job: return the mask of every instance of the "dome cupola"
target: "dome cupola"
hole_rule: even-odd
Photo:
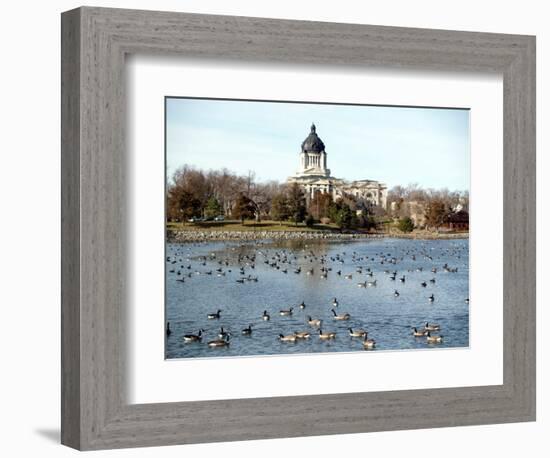
[[[325,146],[323,142],[316,133],[316,125],[312,123],[310,133],[306,139],[302,143],[301,147],[303,152],[319,153],[325,150]]]

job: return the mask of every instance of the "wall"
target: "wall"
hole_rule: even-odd
[[[1,209],[0,290],[0,336],[2,363],[0,406],[3,433],[0,448],[3,456],[71,456],[77,453],[59,445],[59,341],[60,253],[59,72],[60,12],[78,6],[78,2],[59,0],[47,2],[5,2],[2,8],[2,57],[0,111],[2,131],[0,182]],[[174,1],[97,1],[95,5],[265,17],[379,24],[525,34],[536,34],[538,38],[538,125],[539,177],[548,176],[548,158],[539,153],[548,149],[548,136],[541,127],[550,124],[548,87],[550,60],[550,22],[544,10],[544,2],[529,0],[520,2],[463,0],[459,2],[409,0],[376,2],[341,0],[337,2],[303,1],[204,0]],[[549,362],[549,336],[538,333],[538,423],[532,423],[294,439],[102,452],[96,456],[177,456],[195,454],[204,457],[307,455],[323,457],[353,454],[390,457],[423,454],[462,457],[467,454],[513,457],[548,449],[548,438],[542,435],[550,426],[548,389]],[[542,210],[542,200],[550,187],[539,178],[539,235],[550,222]],[[539,277],[544,278],[542,259],[549,243],[539,236]],[[550,325],[547,311],[539,306],[538,331]],[[548,292],[539,280],[539,304],[548,303]]]

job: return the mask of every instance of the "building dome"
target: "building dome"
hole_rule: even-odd
[[[325,150],[325,146],[321,139],[320,139],[316,133],[316,128],[315,124],[312,124],[310,133],[306,139],[302,143],[301,147],[303,152],[308,152],[319,153]]]

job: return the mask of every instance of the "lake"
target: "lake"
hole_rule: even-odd
[[[166,321],[170,323],[171,332],[166,338],[166,359],[364,351],[363,339],[350,337],[348,328],[368,330],[368,338],[376,341],[375,349],[367,351],[430,349],[469,346],[469,244],[467,239],[441,240],[420,240],[385,238],[353,241],[314,241],[272,242],[268,240],[245,242],[168,243],[166,249]],[[431,335],[443,335],[442,343],[427,343],[426,337],[413,337],[412,326],[422,330],[426,322],[440,324],[441,330]],[[335,339],[320,340],[318,328],[307,325],[307,316],[322,320],[322,332],[336,332]],[[217,339],[220,327],[230,334],[228,347],[210,348],[207,342]],[[280,341],[278,336],[308,330],[310,337],[293,343]],[[185,342],[182,336],[196,333],[204,329],[201,342]],[[338,314],[350,314],[349,320],[335,321],[333,310]],[[293,308],[291,316],[280,316],[279,311]],[[208,319],[207,315],[221,310],[219,319]],[[242,330],[251,325],[251,335],[243,335]],[[261,318],[265,309],[270,316],[269,322]],[[332,306],[335,297],[339,306]],[[298,307],[303,301],[305,308]]]

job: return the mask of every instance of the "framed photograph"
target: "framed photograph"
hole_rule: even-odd
[[[535,38],[526,36],[82,7],[62,14],[62,443],[81,450],[209,442],[527,421],[535,420]]]

